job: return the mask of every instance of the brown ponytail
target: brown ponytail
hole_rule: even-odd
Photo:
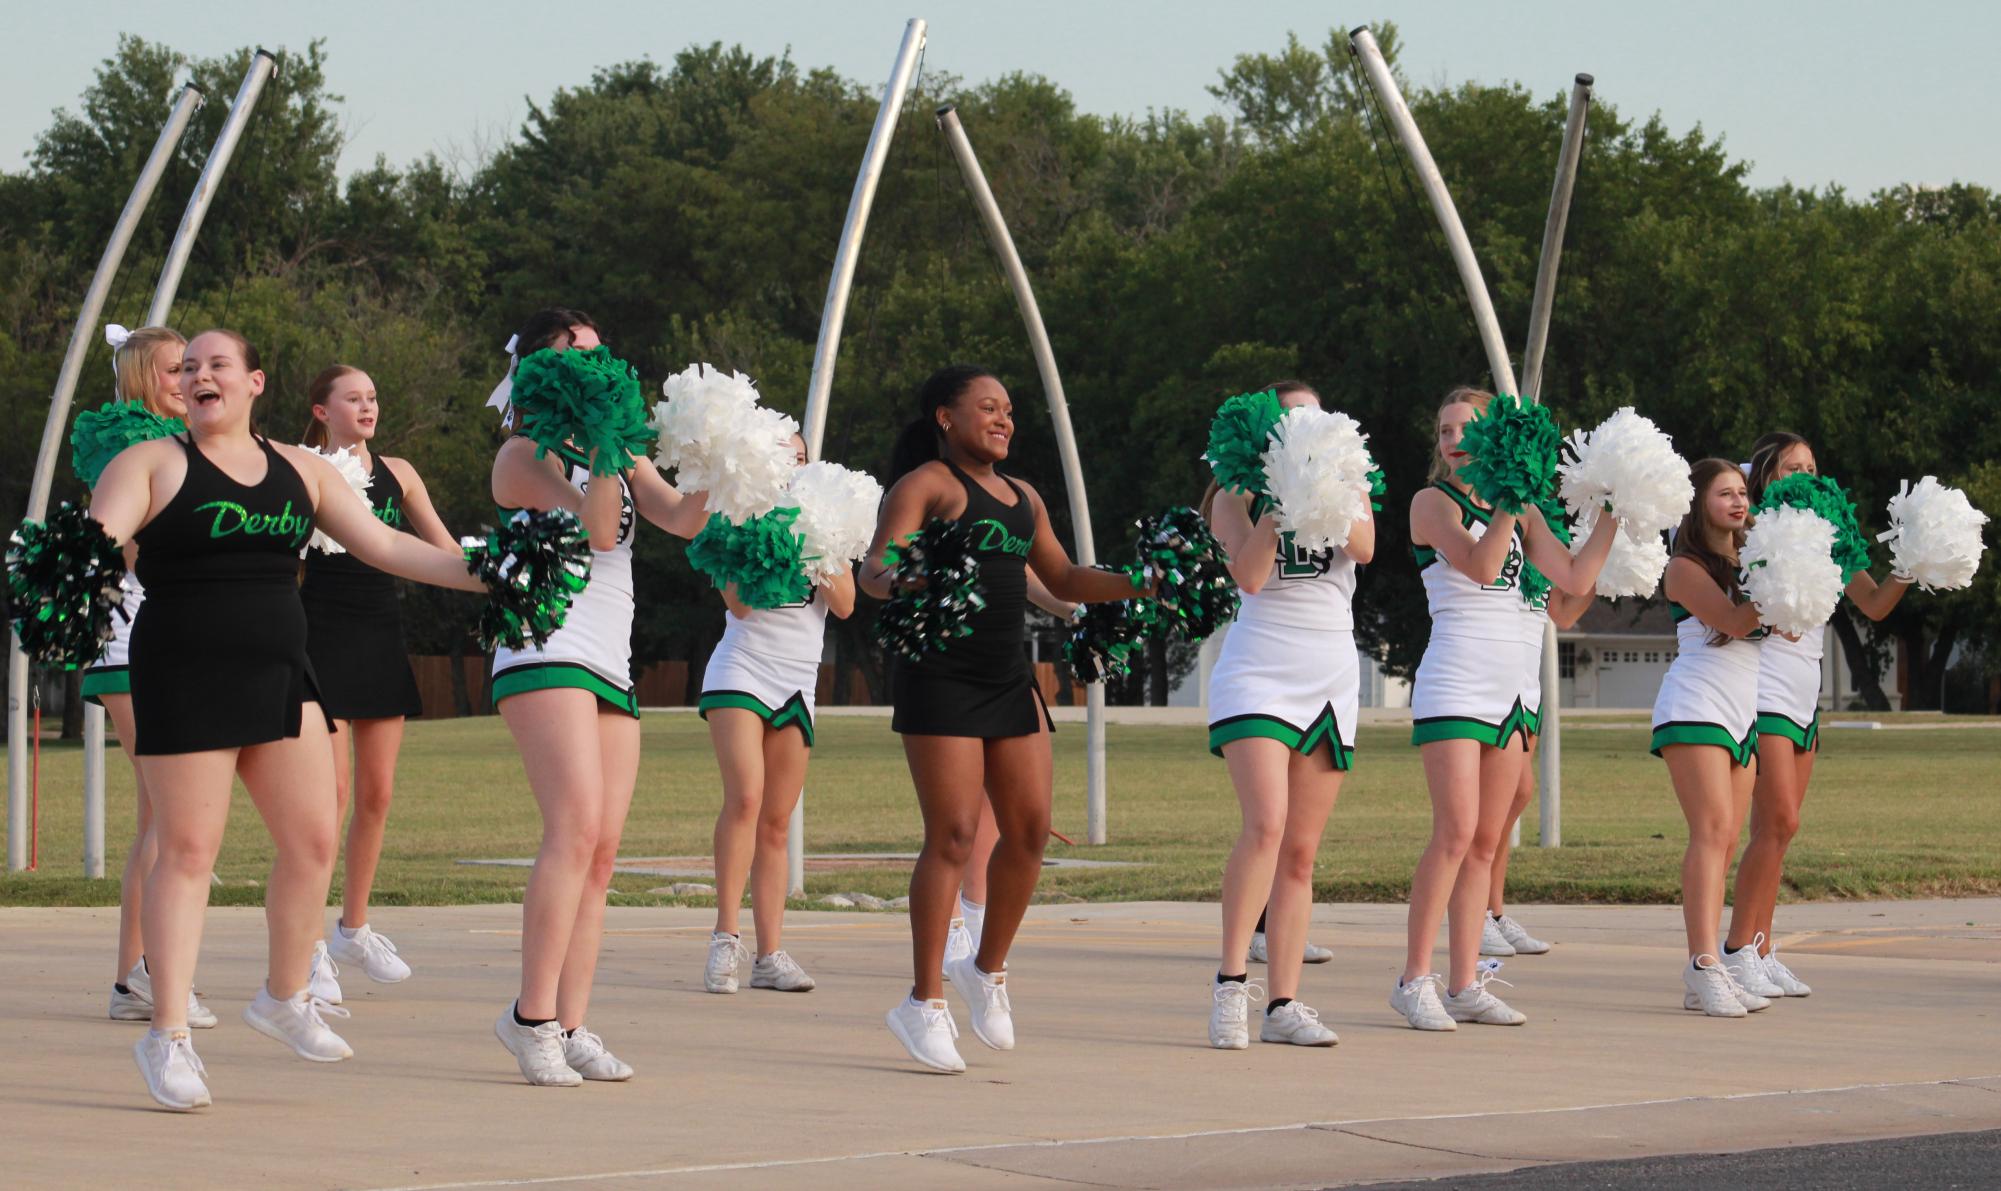
[[[311,413],[312,409],[325,406],[330,398],[334,384],[343,377],[361,371],[356,367],[338,364],[323,369],[308,385],[308,419],[300,444],[322,452],[330,445],[330,438],[326,423]]]

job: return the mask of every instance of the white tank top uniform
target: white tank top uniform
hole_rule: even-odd
[[[1751,766],[1757,754],[1757,727],[1761,642],[1769,630],[1762,627],[1749,637],[1711,644],[1712,629],[1678,604],[1668,605],[1676,623],[1678,653],[1660,685],[1653,711],[1650,751],[1656,756],[1669,744],[1705,744],[1723,748],[1740,768]]]
[[[1768,634],[1759,645],[1759,671],[1756,706],[1756,730],[1759,735],[1780,736],[1790,741],[1798,752],[1817,750],[1819,741],[1819,701],[1825,629],[1805,635],[1796,642],[1778,633]]]
[[[1539,730],[1541,632],[1547,613],[1525,603],[1519,587],[1525,559],[1522,532],[1517,522],[1507,556],[1495,581],[1484,585],[1474,582],[1433,548],[1413,545],[1433,622],[1431,637],[1415,677],[1412,696],[1413,745],[1453,739],[1468,739],[1503,748],[1517,733],[1526,738]],[[1462,526],[1477,540],[1485,536],[1493,511],[1477,507],[1465,494],[1441,482],[1433,486],[1451,497],[1459,509]]]
[[[632,547],[636,529],[636,516],[629,488],[621,478],[622,499],[617,541],[610,550],[592,550],[592,570],[585,588],[572,601],[565,620],[541,648],[497,648],[493,664],[492,696],[496,705],[509,696],[535,690],[572,687],[589,691],[603,702],[638,718],[638,705],[631,672],[631,641],[634,610]],[[569,482],[582,492],[591,477],[588,463],[569,451],[561,451]],[[503,517],[514,511],[502,509]]]
[[[1252,737],[1276,739],[1307,756],[1325,744],[1338,771],[1352,768],[1359,700],[1359,662],[1354,640],[1352,604],[1356,580],[1354,561],[1338,547],[1310,553],[1297,549],[1290,534],[1280,534],[1269,580],[1258,593],[1244,595],[1235,620],[1225,637],[1209,681],[1209,746],[1218,757],[1226,743]]]
[[[130,694],[129,661],[129,640],[132,627],[144,598],[144,589],[133,572],[127,571],[124,577],[124,596],[119,607],[112,616],[112,635],[95,662],[84,671],[81,682],[81,696],[91,702],[101,703],[101,696],[108,694]]]
[[[816,584],[805,601],[772,609],[753,610],[744,618],[726,612],[726,628],[705,669],[698,711],[705,720],[712,709],[737,708],[753,711],[774,730],[797,726],[809,748],[814,744],[815,689],[823,653],[827,605],[822,591]]]

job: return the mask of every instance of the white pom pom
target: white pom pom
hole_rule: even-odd
[[[663,467],[675,469],[675,485],[682,493],[707,492],[706,508],[738,524],[774,509],[784,494],[797,466],[789,438],[799,430],[797,422],[785,414],[758,405],[752,381],[741,373],[726,374],[705,364],[695,364],[664,382],[665,401],[656,404],[653,424],[659,435],[658,460]]]
[[[1669,557],[1665,543],[1660,533],[1635,534],[1622,522],[1595,586],[1596,593],[1603,598],[1650,597],[1657,591]],[[1580,512],[1571,545],[1573,555],[1579,553],[1594,531],[1598,512],[1594,507]]]
[[[1369,472],[1375,467],[1357,422],[1346,414],[1307,406],[1287,410],[1275,428],[1271,447],[1263,454],[1267,490],[1277,504],[1280,528],[1294,535],[1295,548],[1308,552],[1346,546],[1353,525],[1371,519]]]
[[[852,562],[864,556],[873,537],[883,488],[872,476],[831,462],[817,461],[796,469],[785,502],[801,510],[793,528],[803,541],[807,576],[817,582],[847,571]]]
[[[372,484],[373,476],[362,464],[359,453],[354,448],[316,449],[301,443],[305,449],[312,450],[330,463],[363,502],[368,503],[367,490]],[[332,555],[348,551],[340,544],[316,528],[307,546]]]
[[[1834,527],[1824,518],[1808,510],[1783,505],[1759,516],[1738,555],[1745,570],[1745,592],[1757,605],[1763,622],[1786,634],[1800,636],[1821,631],[1834,612],[1844,586],[1840,566],[1833,561]]]
[[[1608,500],[1630,533],[1642,537],[1675,527],[1690,509],[1694,496],[1688,462],[1675,453],[1671,439],[1648,418],[1638,415],[1632,407],[1621,407],[1591,432],[1575,431],[1566,445],[1572,458],[1559,464],[1561,498],[1574,517],[1581,518],[1587,509],[1600,509]]]
[[[1890,543],[1893,575],[1909,578],[1926,590],[1957,590],[1970,586],[1983,552],[1982,529],[1989,517],[1972,506],[1962,490],[1942,485],[1935,477],[1926,475],[1914,486],[1905,480],[1888,503],[1889,530],[1876,539]]]

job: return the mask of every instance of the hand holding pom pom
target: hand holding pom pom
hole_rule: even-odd
[[[980,590],[978,557],[974,554],[971,530],[962,524],[935,518],[903,545],[891,544],[884,554],[893,573],[892,595],[878,614],[874,633],[884,648],[913,662],[928,652],[947,650],[951,641],[970,635],[969,618],[987,605]]]
[[[1270,444],[1270,438],[1284,411],[1274,390],[1232,396],[1224,402],[1213,419],[1204,456],[1209,463],[1219,486],[1226,491],[1256,495],[1265,495],[1265,467],[1263,457]]]
[[[1150,598],[1158,610],[1154,632],[1170,632],[1195,643],[1212,634],[1235,615],[1241,598],[1228,572],[1228,555],[1199,514],[1193,509],[1178,506],[1140,521],[1136,551],[1139,560],[1123,569],[1138,584],[1157,584]]]
[[[373,475],[362,466],[358,451],[351,448],[332,448],[321,450],[302,444],[300,445],[328,460],[349,487],[364,503],[369,503],[366,493],[373,481]],[[346,548],[316,527],[308,544],[308,548],[331,554],[346,553]]]
[[[1090,684],[1129,672],[1131,655],[1143,648],[1154,627],[1156,611],[1151,600],[1136,599],[1083,605],[1073,622],[1074,628],[1062,646],[1063,656],[1070,663],[1080,682]]]
[[[1989,518],[1973,507],[1963,491],[1942,485],[1935,477],[1927,475],[1914,485],[1905,480],[1887,505],[1891,528],[1877,538],[1890,543],[1893,574],[1930,591],[1958,590],[1970,586],[1984,550],[1981,530]]]
[[[798,470],[789,438],[800,430],[796,421],[780,412],[760,406],[751,380],[739,372],[726,374],[705,364],[696,364],[669,378],[662,387],[666,400],[656,404],[653,424],[660,436],[659,463],[675,471],[675,485],[682,493],[707,492],[706,509],[738,523],[776,508]]]
[[[1759,516],[1747,535],[1739,557],[1745,571],[1745,592],[1757,606],[1763,622],[1784,633],[1797,637],[1821,631],[1833,614],[1845,583],[1841,567],[1834,559],[1837,536],[1835,527],[1818,513],[1783,504]]]
[[[1548,491],[1556,475],[1556,453],[1561,437],[1545,406],[1500,393],[1493,398],[1484,412],[1465,425],[1460,445],[1470,458],[1456,472],[1483,501],[1504,512],[1517,515]]]
[[[1278,503],[1280,528],[1292,534],[1299,549],[1310,552],[1347,545],[1352,526],[1371,517],[1371,493],[1380,475],[1366,447],[1366,436],[1352,417],[1313,406],[1303,406],[1286,411],[1271,434],[1271,445],[1262,457],[1266,492]]]
[[[1771,483],[1766,488],[1754,511],[1760,517],[1777,508],[1789,507],[1817,514],[1829,524],[1833,533],[1832,558],[1839,565],[1844,586],[1857,572],[1866,570],[1870,563],[1868,543],[1857,523],[1855,506],[1849,496],[1833,478],[1798,472]]]
[[[151,412],[141,402],[113,401],[96,410],[86,411],[78,416],[71,435],[73,469],[86,486],[94,488],[106,465],[122,451],[135,444],[184,432],[187,427],[181,419],[163,417]]]
[[[111,616],[124,600],[124,561],[119,547],[82,508],[63,501],[45,522],[24,521],[12,536],[6,555],[9,601],[13,625],[25,653],[39,665],[71,670],[93,663],[112,634]]]
[[[1589,512],[1594,514],[1608,504],[1618,513],[1626,532],[1640,538],[1675,527],[1692,506],[1694,496],[1688,462],[1674,452],[1672,440],[1649,419],[1637,414],[1631,406],[1620,408],[1591,432],[1576,431],[1566,444],[1570,459],[1558,465],[1561,478],[1560,497],[1573,515],[1581,519]]]
[[[686,557],[693,568],[709,576],[718,590],[734,584],[737,599],[753,609],[768,609],[806,602],[812,592],[802,562],[802,541],[794,526],[800,510],[783,506],[737,525],[720,516],[712,516],[703,530],[689,544]]]
[[[482,649],[541,647],[564,622],[572,599],[588,585],[592,558],[587,535],[577,515],[559,507],[545,512],[521,510],[484,538],[462,538],[468,571],[483,581],[490,599],[481,613],[476,631]]]
[[[1596,583],[1596,593],[1603,598],[1650,597],[1656,592],[1669,559],[1665,544],[1659,532],[1635,534],[1629,525],[1622,523]],[[1586,508],[1580,514],[1572,547],[1573,554],[1580,552],[1595,530],[1598,510]]]
[[[538,444],[538,455],[567,446],[590,457],[593,474],[606,477],[630,469],[654,437],[635,370],[602,346],[586,350],[540,349],[519,361],[510,398],[520,432]]]
[[[818,461],[797,468],[791,481],[786,503],[798,507],[798,519],[793,527],[802,540],[806,571],[817,583],[849,570],[852,563],[865,555],[874,532],[877,511],[882,501],[883,487],[871,476],[830,462]]]

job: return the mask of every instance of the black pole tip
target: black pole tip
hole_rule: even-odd
[[[952,113],[956,110],[956,103],[947,103],[935,108],[934,116],[941,119],[946,115]]]
[[[1351,42],[1360,34],[1368,31],[1368,26],[1364,24],[1351,29],[1348,36]]]
[[[254,56],[260,56],[270,58],[275,61],[278,57],[277,53],[260,46],[254,50]]]
[[[1589,87],[1595,85],[1595,81],[1594,76],[1589,73],[1580,72],[1575,77],[1575,82],[1579,85]]]
[[[208,95],[208,89],[193,79],[190,79],[183,84],[185,89],[191,90],[204,97]]]

